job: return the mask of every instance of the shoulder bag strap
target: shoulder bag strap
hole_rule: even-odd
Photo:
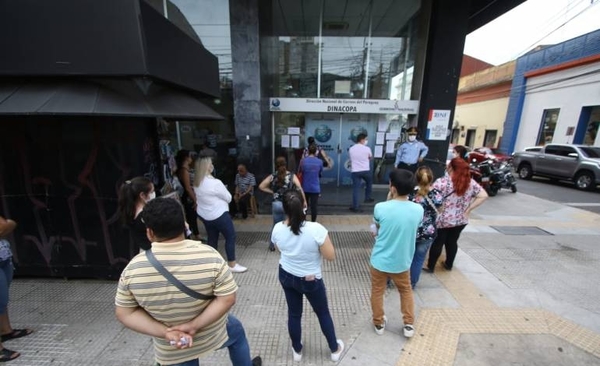
[[[430,207],[433,208],[434,212],[436,213],[436,217],[439,216],[440,213],[437,208],[432,201],[428,196],[429,195],[424,195],[426,196],[423,196],[427,202]]]
[[[146,256],[148,260],[158,272],[160,272],[168,281],[179,289],[179,290],[192,297],[201,300],[211,300],[216,296],[210,296],[199,293],[191,289],[182,283],[171,274],[156,258],[150,249],[145,251]]]

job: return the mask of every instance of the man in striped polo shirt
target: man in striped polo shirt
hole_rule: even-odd
[[[245,219],[248,217],[248,206],[250,203],[251,198],[254,192],[254,188],[256,184],[255,176],[249,172],[244,164],[239,164],[237,169],[238,173],[236,174],[235,181],[235,192],[234,199],[239,205],[239,209],[242,215],[242,218]]]
[[[153,337],[156,362],[161,365],[199,366],[198,358],[220,348],[228,347],[232,365],[257,366],[262,364],[260,357],[251,360],[249,347],[243,326],[229,311],[236,301],[237,286],[226,262],[216,250],[197,241],[184,240],[185,221],[182,207],[178,201],[160,197],[147,203],[142,213],[148,237],[153,244],[152,251],[158,262],[179,281],[195,292],[212,297],[208,300],[197,299],[181,291],[161,274],[149,261],[144,253],[136,255],[122,272],[115,299],[117,319],[128,328]]]

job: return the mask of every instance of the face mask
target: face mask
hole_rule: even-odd
[[[364,140],[364,144],[367,145],[368,144],[368,140]]]
[[[416,140],[416,136],[414,135],[409,135],[408,137],[408,141],[413,142]]]
[[[455,151],[454,150],[452,154],[453,158],[459,157],[459,154]]]
[[[148,202],[156,198],[156,192],[154,191],[149,194],[148,194],[146,202]]]

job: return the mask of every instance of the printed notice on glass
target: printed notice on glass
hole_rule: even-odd
[[[300,133],[300,128],[298,127],[288,127],[288,134],[291,135],[299,135]]]
[[[395,152],[395,142],[389,139],[386,145],[386,153],[390,154]]]
[[[446,140],[448,131],[448,126],[450,118],[451,110],[438,110],[432,109],[429,111],[429,115],[427,127],[427,134],[426,138],[429,140]]]
[[[377,132],[376,139],[376,144],[378,144],[383,145],[385,142],[385,132]]]
[[[387,131],[389,125],[389,121],[385,120],[379,120],[378,123],[378,131],[385,132]]]
[[[281,147],[284,148],[289,148],[290,146],[290,136],[288,135],[282,135],[281,138]]]
[[[382,158],[383,156],[383,145],[376,145],[374,151],[374,157],[377,158]]]
[[[294,148],[299,148],[300,146],[300,140],[298,135],[292,135],[291,138],[291,147]]]
[[[399,133],[397,132],[391,132],[386,134],[386,140],[391,140],[395,141],[398,140],[399,136]]]

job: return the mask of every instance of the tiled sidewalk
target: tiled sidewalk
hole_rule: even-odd
[[[408,341],[402,336],[398,294],[393,291],[387,296],[385,306],[390,322],[383,337],[376,336],[370,324],[368,260],[372,239],[368,230],[371,216],[320,216],[319,221],[329,228],[337,251],[336,261],[324,264],[324,277],[336,330],[348,347],[339,365],[486,365],[512,361],[530,364],[552,357],[546,364],[598,365],[600,361],[600,294],[596,280],[600,277],[599,216],[517,193],[502,200],[491,199],[474,214],[470,225],[462,236],[455,268],[451,273],[440,269],[433,275],[424,273],[415,292],[416,309],[418,314],[415,337]],[[10,310],[13,327],[33,327],[37,332],[29,337],[7,342],[5,346],[23,353],[12,365],[152,365],[153,353],[150,339],[125,329],[115,320],[113,301],[116,283],[107,281],[71,281],[48,279],[17,279],[12,284]],[[240,263],[249,267],[248,273],[235,275],[240,288],[233,312],[241,319],[246,329],[253,355],[262,355],[265,365],[293,365],[286,325],[286,305],[277,277],[278,254],[267,251],[271,216],[258,216],[252,219],[235,221],[238,232],[237,255]],[[320,332],[317,320],[306,301],[303,322],[305,354],[301,365],[330,365],[328,349]],[[494,228],[538,227],[544,231],[545,235],[509,235]],[[201,361],[201,365],[229,365],[227,352],[222,350]],[[533,348],[547,351],[535,353]]]

